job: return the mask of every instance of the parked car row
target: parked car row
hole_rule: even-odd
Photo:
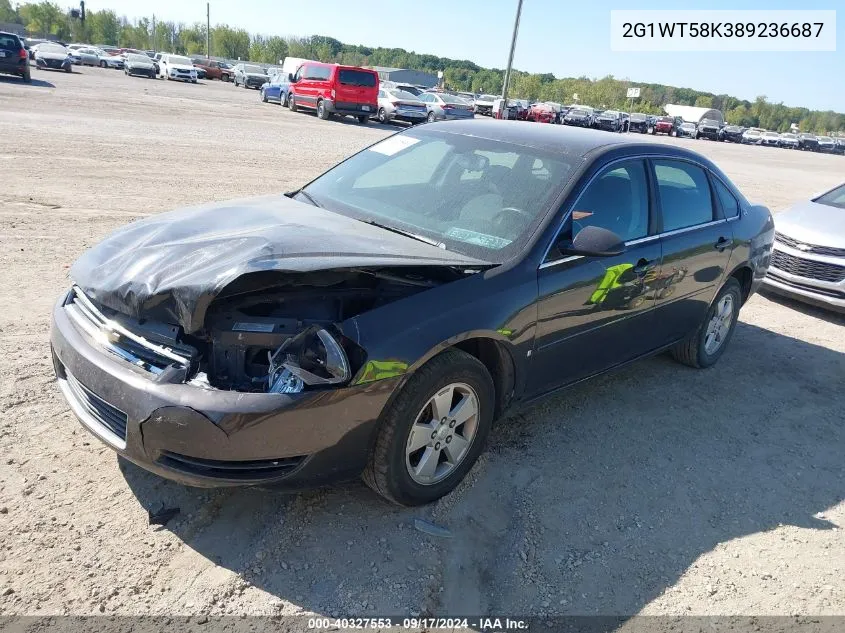
[[[315,111],[319,118],[327,119],[334,115],[356,117],[362,124],[373,118],[383,123],[400,121],[412,124],[442,120],[474,118],[475,106],[465,99],[447,92],[422,89],[418,86],[388,82],[380,83],[377,73],[371,69],[309,61],[305,61],[292,72],[286,75],[279,69],[269,78],[260,67],[242,63],[235,67],[235,85],[251,87],[262,81],[258,87],[261,100],[286,106],[292,111],[307,109]]]

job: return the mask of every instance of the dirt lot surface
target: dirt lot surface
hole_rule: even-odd
[[[845,320],[832,314],[759,295],[746,304],[730,348],[714,369],[696,372],[661,356],[570,390],[501,423],[492,434],[489,449],[457,492],[430,507],[410,510],[389,506],[358,482],[295,496],[256,490],[207,491],[181,487],[126,464],[80,427],[55,387],[48,349],[49,315],[53,301],[68,285],[67,269],[79,254],[114,229],[139,217],[194,203],[285,191],[310,179],[341,158],[389,133],[394,128],[318,119],[259,102],[257,93],[214,82],[193,85],[126,77],[118,71],[88,68],[71,74],[35,70],[32,86],[0,77],[0,472],[0,614],[396,614],[505,613],[527,615],[584,614],[845,614],[845,393]],[[845,158],[673,138],[713,158],[750,198],[777,210],[844,180]],[[164,529],[147,526],[147,510],[163,504],[182,510]],[[448,529],[452,538],[429,536],[415,529],[414,518],[424,518]]]

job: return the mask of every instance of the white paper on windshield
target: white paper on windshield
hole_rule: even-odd
[[[371,150],[383,154],[387,156],[391,156],[419,142],[420,139],[415,138],[405,135],[398,135],[389,138],[369,148]]]

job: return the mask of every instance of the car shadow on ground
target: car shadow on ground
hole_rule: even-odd
[[[21,78],[12,76],[0,75],[0,84],[11,83],[16,83],[24,86],[33,87],[40,87],[53,88],[56,86],[48,81],[41,80],[32,75],[30,83],[25,83]]]
[[[389,506],[357,482],[294,496],[259,490],[200,491],[167,482],[125,462],[121,466],[127,482],[143,507],[179,506],[183,512],[165,527],[210,562],[240,574],[249,584],[309,611],[334,616],[404,614],[634,615],[674,585],[700,558],[727,541],[789,525],[817,531],[835,527],[820,514],[844,499],[845,475],[840,449],[845,443],[845,399],[829,387],[845,379],[845,354],[740,322],[731,345],[717,366],[707,371],[688,369],[663,355],[579,385],[498,423],[491,436],[487,450],[467,482],[446,499],[427,507],[412,509]],[[450,538],[427,535],[413,528],[417,517],[449,529]],[[737,570],[754,569],[760,555],[756,550],[735,561]]]

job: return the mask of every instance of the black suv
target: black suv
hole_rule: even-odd
[[[806,133],[802,133],[798,135],[799,145],[799,149],[807,151],[819,151],[819,145],[818,138],[814,134]]]
[[[742,135],[746,130],[747,128],[741,126],[729,125],[722,129],[721,136],[721,140],[736,143],[742,143],[743,141]]]
[[[0,73],[20,76],[25,82],[29,83],[31,78],[28,53],[24,45],[16,34],[4,32],[0,32]]]

